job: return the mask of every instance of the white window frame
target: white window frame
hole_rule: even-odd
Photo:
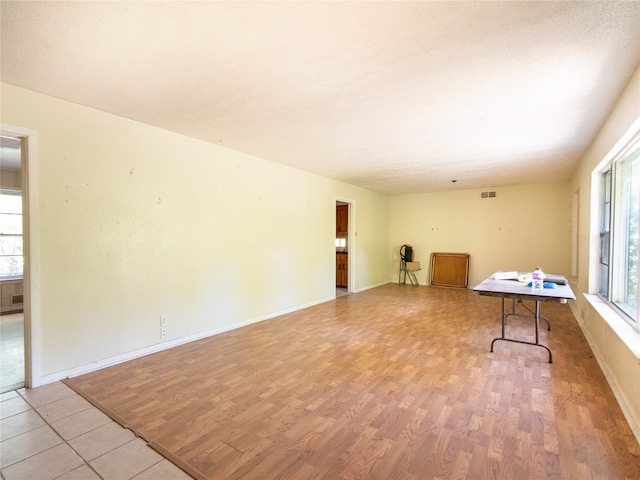
[[[597,249],[600,257],[603,248],[602,239],[606,237],[608,242],[608,251],[603,255],[609,258],[608,268],[604,268],[600,258],[598,259],[597,278],[597,291],[602,300],[617,312],[619,316],[631,325],[636,331],[640,331],[640,308],[638,308],[637,301],[640,297],[640,281],[636,286],[636,306],[635,310],[627,304],[619,301],[627,279],[619,272],[627,265],[626,261],[628,253],[624,248],[627,244],[629,229],[629,221],[621,216],[621,204],[628,201],[628,195],[622,198],[627,192],[621,192],[621,180],[618,173],[618,167],[623,161],[640,152],[640,123],[636,122],[634,126],[607,156],[595,172],[594,180],[598,181],[598,210],[597,222],[599,234]],[[609,174],[610,202],[610,210],[605,212],[605,194],[607,190],[604,178]],[[609,232],[604,232],[602,219],[609,215]],[[633,182],[640,184],[640,178],[627,179],[627,186]],[[635,220],[640,223],[640,217]]]

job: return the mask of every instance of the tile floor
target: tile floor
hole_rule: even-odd
[[[25,355],[24,348],[24,317],[23,313],[5,314],[0,315],[0,392],[5,392],[9,390],[14,390],[24,385],[24,376],[25,366],[24,359]]]
[[[0,479],[5,480],[116,480],[120,479],[151,480],[188,480],[192,478],[149,447],[145,441],[113,421],[60,381],[52,384],[34,389],[18,389],[0,395]]]

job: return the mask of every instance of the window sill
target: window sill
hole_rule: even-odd
[[[15,276],[10,276],[0,277],[0,283],[20,282],[24,280],[22,275],[17,275]]]
[[[589,303],[597,312],[635,356],[640,361],[640,332],[625,320],[621,316],[621,315],[605,302],[597,295],[592,294],[583,294]]]

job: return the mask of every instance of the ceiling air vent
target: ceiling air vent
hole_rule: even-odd
[[[497,196],[497,192],[495,191],[483,191],[485,192],[481,192],[481,198],[485,199],[486,198],[496,198]]]

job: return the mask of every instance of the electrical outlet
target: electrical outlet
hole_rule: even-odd
[[[160,316],[161,330],[161,338],[165,338],[167,335],[167,317],[166,315],[162,315]]]

